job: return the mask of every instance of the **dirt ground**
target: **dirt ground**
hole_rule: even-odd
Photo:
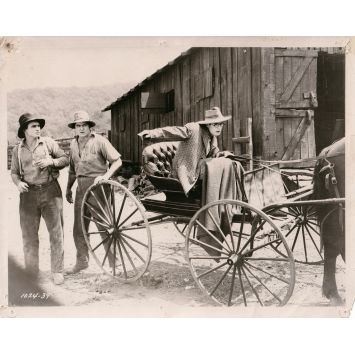
[[[205,297],[194,281],[184,257],[184,239],[176,230],[172,224],[167,223],[152,227],[153,253],[148,273],[142,279],[130,284],[123,284],[113,280],[108,276],[102,274],[93,260],[90,261],[90,268],[78,274],[66,277],[64,285],[56,286],[50,280],[50,254],[48,234],[42,219],[40,230],[40,267],[42,274],[40,283],[48,295],[56,299],[61,305],[70,306],[100,306],[131,307],[137,306],[180,307],[205,307],[213,305],[210,300]],[[321,295],[322,271],[322,265],[310,265],[296,264],[296,282],[294,292],[287,305],[302,306],[328,306],[328,301]],[[19,264],[23,265],[22,241],[18,213],[18,193],[9,176],[9,189],[7,209],[9,213],[8,236],[8,248],[9,252]],[[64,201],[65,241],[65,267],[71,266],[75,261],[75,248],[72,235],[73,217],[73,206]],[[337,281],[340,294],[345,299],[345,264],[338,257],[337,272]],[[67,179],[67,169],[61,172],[60,183],[64,192]]]

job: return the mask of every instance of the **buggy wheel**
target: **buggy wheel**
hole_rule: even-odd
[[[246,203],[235,200],[221,200],[210,203],[198,210],[189,223],[186,241],[186,258],[193,276],[200,289],[217,304],[231,306],[250,306],[254,305],[267,306],[273,305],[281,306],[286,304],[292,294],[295,282],[295,270],[293,256],[280,230],[266,214]],[[270,246],[277,243],[282,243],[287,251],[287,256],[281,256]],[[197,227],[197,236],[193,237],[193,227]]]
[[[92,186],[88,189],[84,196],[81,209],[81,217],[83,233],[90,252],[100,269],[107,274],[123,282],[131,282],[137,280],[144,274],[148,267],[151,257],[152,250],[151,233],[149,224],[146,217],[145,208],[134,196],[127,188],[115,181],[108,180]],[[139,230],[134,223],[139,221]]]
[[[290,204],[285,206],[279,206],[266,212],[280,228],[284,236],[287,241],[296,262],[306,264],[321,264],[324,260],[322,250],[322,246],[320,234],[320,226],[317,217],[316,206],[312,205],[308,205],[306,200],[303,205],[294,205]],[[282,256],[286,256],[286,252],[282,244],[275,244],[271,246]]]
[[[177,218],[174,222],[173,220],[173,224],[178,233],[185,238],[186,238],[186,234],[188,229],[188,225],[190,220],[189,218],[186,218],[186,220],[181,218]],[[196,227],[193,232],[194,234],[195,236],[196,234]]]

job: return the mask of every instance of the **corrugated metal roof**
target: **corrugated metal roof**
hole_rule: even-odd
[[[197,48],[193,47],[182,53],[172,61],[171,61],[166,65],[163,67],[159,69],[151,75],[146,78],[141,82],[124,94],[118,98],[108,106],[101,111],[103,112],[108,111],[110,110],[123,99],[125,98],[135,91],[140,87],[144,85],[147,81],[152,80],[155,76],[159,74],[168,68],[174,65],[178,62],[183,58],[190,54],[195,49]]]

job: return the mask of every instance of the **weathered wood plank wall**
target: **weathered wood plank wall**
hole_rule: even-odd
[[[201,120],[206,109],[218,105],[224,115],[232,115],[233,119],[226,123],[219,144],[222,149],[234,150],[237,154],[245,152],[244,147],[233,146],[231,138],[247,135],[247,117],[253,117],[253,132],[254,156],[260,156],[265,159],[281,159],[304,116],[304,112],[299,115],[289,113],[294,109],[310,109],[309,101],[304,99],[303,94],[311,88],[316,88],[316,60],[312,60],[312,48],[222,48],[212,47],[210,48],[193,48],[185,55],[148,78],[112,107],[112,142],[127,161],[140,162],[141,158],[142,145],[136,134],[143,130],[170,125],[184,125],[189,122]],[[140,92],[167,93],[174,89],[175,110],[164,113],[156,109],[140,109]],[[314,134],[314,125],[312,124],[293,153],[292,158],[297,159],[313,156],[315,149]],[[337,53],[342,51],[338,48],[317,48],[320,50]],[[288,109],[288,113],[283,113],[284,108]],[[299,77],[299,84],[291,84],[296,82]]]
[[[260,114],[261,110],[261,83],[260,79],[261,67],[261,61],[260,48],[198,48],[173,65],[168,67],[146,82],[138,89],[128,95],[116,104],[112,109],[112,142],[122,155],[124,160],[140,162],[142,146],[136,134],[142,130],[171,125],[183,125],[203,119],[205,110],[214,106],[219,106],[224,115],[232,115],[233,117],[225,126],[219,143],[222,149],[234,150],[238,153],[245,151],[238,146],[233,147],[232,138],[246,134],[246,119],[252,116],[256,121],[255,129],[256,139],[255,150],[258,155],[262,154],[262,140]],[[151,92],[166,93],[174,89],[175,110],[165,113],[152,110],[141,110],[140,105],[140,92]]]

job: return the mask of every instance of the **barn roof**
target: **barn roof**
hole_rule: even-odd
[[[154,79],[154,78],[169,67],[173,66],[183,58],[190,54],[196,48],[191,48],[186,51],[181,53],[181,55],[177,57],[166,65],[155,72],[146,78],[141,82],[124,94],[118,98],[108,106],[101,111],[103,112],[111,110],[116,104],[117,104],[122,100],[128,96],[142,86],[150,80]]]

